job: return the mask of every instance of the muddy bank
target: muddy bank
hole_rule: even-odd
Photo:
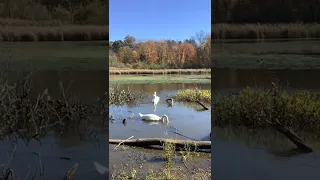
[[[157,172],[166,170],[166,165],[167,161],[162,155],[163,151],[155,150],[153,151],[140,148],[130,147],[120,147],[116,150],[113,148],[117,145],[109,145],[109,179],[118,179],[125,174],[132,174],[135,170],[137,179],[144,179],[148,176],[156,175]],[[200,155],[184,162],[183,161],[183,156],[177,154],[174,158],[174,167],[175,169],[173,173],[175,176],[180,177],[177,179],[190,179],[191,176],[194,176],[192,172],[200,173],[200,171],[202,175],[198,175],[200,179],[211,179],[211,155]]]

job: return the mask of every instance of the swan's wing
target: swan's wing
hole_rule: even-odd
[[[144,114],[142,118],[146,120],[160,120],[160,117],[154,114],[145,114],[145,116]]]

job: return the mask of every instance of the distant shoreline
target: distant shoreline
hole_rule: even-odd
[[[0,42],[25,42],[46,41],[90,41],[109,40],[109,26],[105,25],[62,25],[60,26],[0,26]]]
[[[112,75],[124,75],[143,74],[206,74],[211,73],[211,69],[125,69],[113,68],[109,68],[109,74]]]
[[[281,24],[283,23],[275,24],[260,24],[256,23],[248,24],[233,24],[212,24],[211,27],[212,34],[211,35],[212,39],[216,40],[231,39],[260,39],[292,39],[320,39],[320,24],[316,23],[303,24],[299,23]]]

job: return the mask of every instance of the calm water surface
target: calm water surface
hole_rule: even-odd
[[[183,84],[149,84],[147,85],[139,84],[134,85],[122,85],[122,88],[126,88],[130,86],[131,90],[137,92],[143,91],[152,95],[155,91],[160,98],[160,102],[157,106],[155,113],[150,99],[146,99],[145,102],[134,107],[123,106],[117,107],[112,105],[109,109],[110,113],[114,115],[116,118],[115,122],[109,124],[110,138],[119,139],[125,139],[134,136],[134,138],[170,137],[170,138],[185,139],[175,133],[179,133],[194,139],[205,140],[209,140],[209,135],[211,130],[210,126],[211,122],[211,111],[201,111],[201,107],[198,105],[178,103],[175,103],[173,107],[167,107],[165,100],[169,97],[176,94],[179,91],[189,88],[193,88],[197,87],[203,89],[210,89],[210,84],[201,85]],[[170,122],[168,126],[161,124],[149,124],[142,120],[138,113],[147,114],[156,114],[160,116],[166,114],[169,118]],[[123,117],[127,119],[125,126],[122,122]],[[133,118],[129,119],[133,112],[134,114]]]
[[[289,179],[294,180],[307,179],[316,180],[320,178],[320,153],[319,138],[311,138],[307,136],[303,138],[315,149],[315,153],[305,154],[297,154],[290,151],[296,147],[283,136],[283,135],[273,131],[263,132],[248,132],[248,130],[214,128],[212,141],[213,145],[212,154],[214,160],[212,163],[212,172],[214,179],[221,180],[232,180],[239,179],[254,180],[258,179],[271,180],[278,180]],[[270,71],[256,70],[241,70],[219,69],[212,70],[212,86],[214,92],[219,92],[228,94],[233,92],[237,92],[242,88],[249,86],[260,85],[269,86],[274,79],[278,78],[282,83],[287,84],[290,91],[297,91],[301,90],[316,91],[320,91],[320,84],[316,77],[319,77],[320,71],[283,70]]]

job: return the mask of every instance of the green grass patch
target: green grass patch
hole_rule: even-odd
[[[212,52],[212,57],[213,67],[218,68],[227,68],[225,67],[236,69],[320,69],[320,63],[319,59],[320,51],[319,41],[279,41],[257,42],[232,42],[226,41],[224,42],[219,42],[213,43]]]
[[[259,88],[246,88],[241,90],[239,94],[235,94],[228,96],[219,96],[215,99],[214,104],[215,110],[212,117],[212,124],[216,126],[228,126],[230,125],[239,127],[248,127],[252,128],[261,127],[265,127],[276,120],[298,132],[319,132],[320,128],[320,93],[303,92],[288,93],[285,89],[279,90],[273,89],[271,90]]]
[[[192,89],[188,89],[183,91],[178,92],[175,98],[178,101],[195,102],[199,101],[202,102],[207,103],[211,103],[211,92],[212,91],[208,90]]]
[[[115,83],[118,84],[156,84],[177,83],[186,83],[205,84],[210,84],[211,82],[211,75],[145,75],[147,76],[139,75],[110,75],[109,78],[109,82],[113,84]]]

